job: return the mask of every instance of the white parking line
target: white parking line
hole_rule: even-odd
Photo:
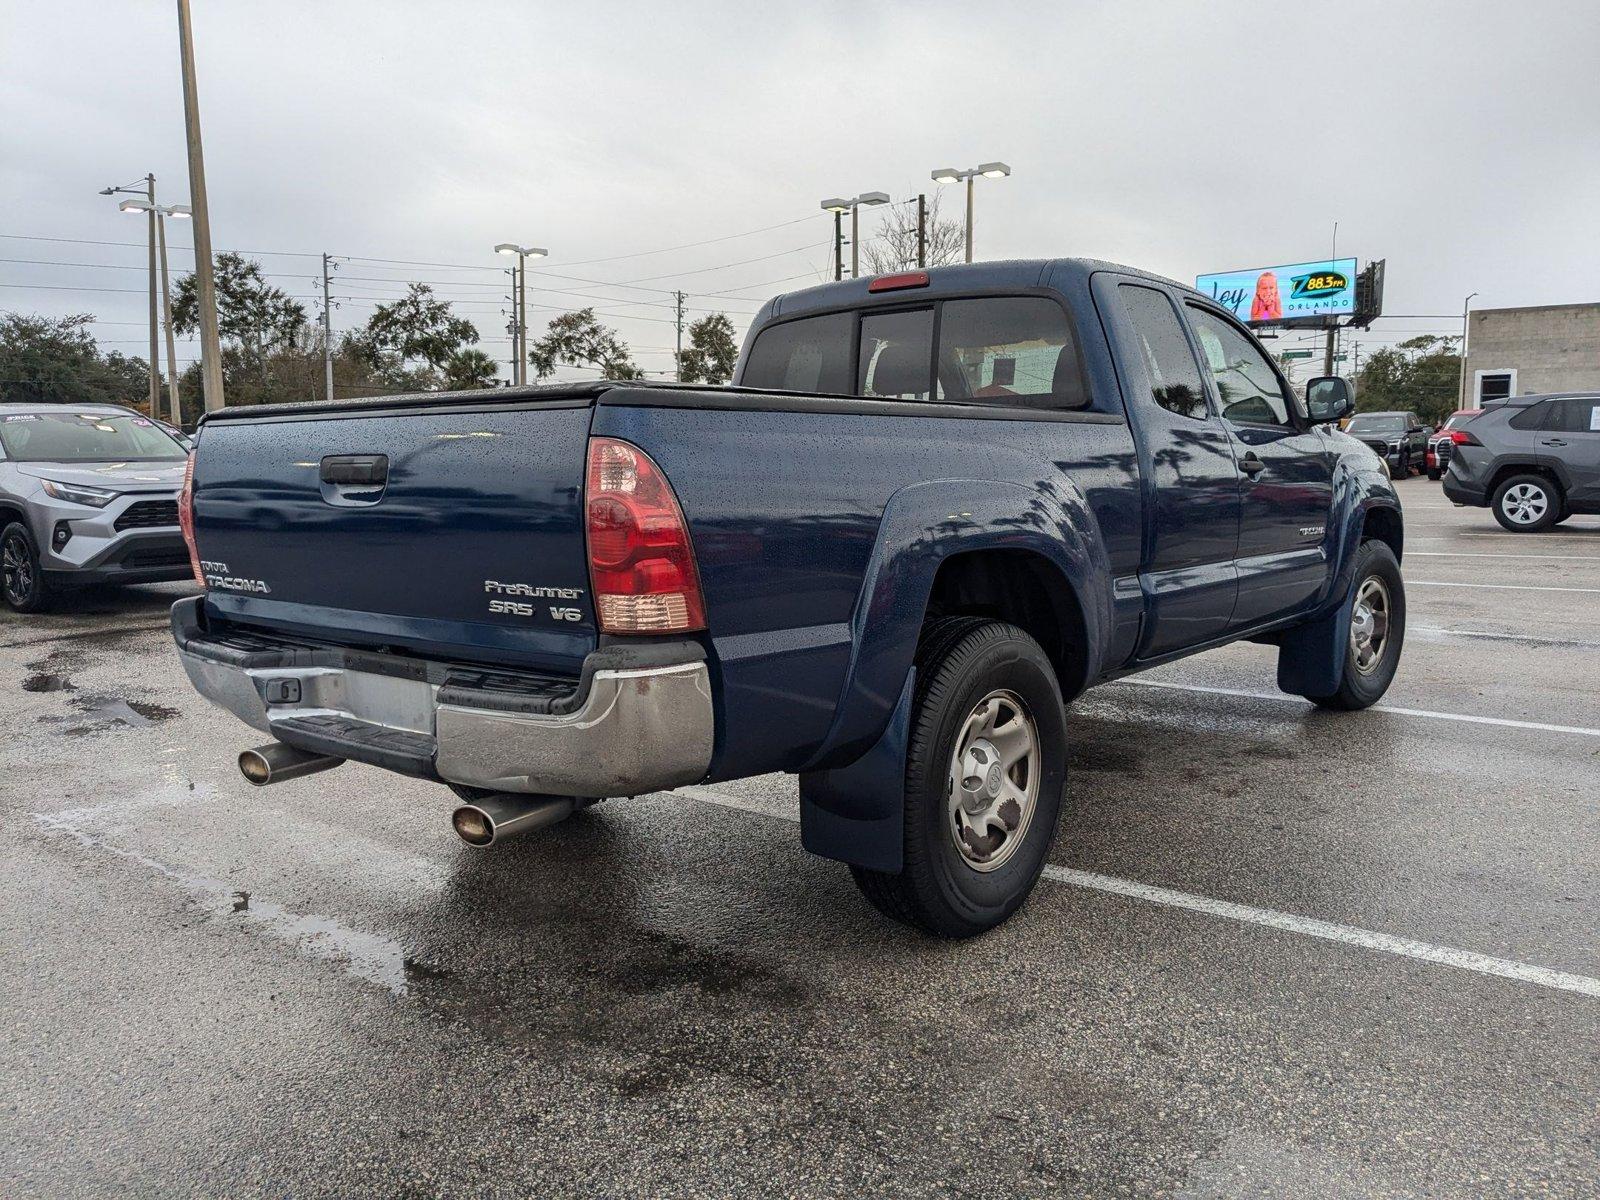
[[[1491,590],[1509,590],[1576,593],[1600,593],[1600,588],[1568,587],[1555,586],[1492,584],[1445,581],[1431,581],[1406,579],[1404,584],[1408,587],[1419,586],[1428,586]]]
[[[1367,711],[1419,717],[1430,719],[1596,737],[1600,737],[1600,729],[1418,709],[1375,703]],[[1123,679],[1115,682],[1123,685],[1229,696],[1284,703],[1305,707],[1310,703],[1301,698],[1280,693],[1187,684],[1159,680]]]
[[[1416,634],[1500,640],[1540,644],[1547,644],[1565,647],[1600,648],[1600,642],[1524,634],[1409,625],[1407,629],[1408,634]]]
[[[1600,998],[1600,979],[1325,921],[1075,869],[1046,864],[1042,875],[1056,882],[1331,941],[1482,974]],[[736,796],[700,786],[678,788],[676,794],[731,809],[796,822],[797,814],[775,811]]]
[[[1406,557],[1457,557],[1567,561],[1579,561],[1600,562],[1600,555],[1557,555],[1535,554],[1516,554],[1477,552],[1438,552],[1408,551]]]

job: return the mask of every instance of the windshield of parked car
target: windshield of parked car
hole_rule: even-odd
[[[1346,430],[1352,433],[1388,433],[1403,432],[1407,429],[1406,419],[1400,415],[1371,414],[1354,416]]]
[[[60,412],[14,413],[0,415],[0,444],[9,460],[24,462],[59,462],[68,463],[146,461],[182,461],[187,453],[181,445],[149,419],[132,415],[68,411]]]

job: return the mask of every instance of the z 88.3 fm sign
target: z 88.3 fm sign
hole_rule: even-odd
[[[1352,314],[1355,310],[1356,258],[1306,262],[1198,276],[1195,288],[1230,310],[1240,320],[1253,324],[1285,322],[1302,318]]]

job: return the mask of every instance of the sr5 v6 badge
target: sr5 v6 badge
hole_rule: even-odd
[[[574,600],[582,597],[583,589],[545,586],[484,580],[484,592],[504,597],[513,596],[534,599],[553,599]],[[498,598],[487,601],[490,613],[533,618],[539,615],[539,606],[524,600]],[[548,605],[549,618],[556,621],[578,622],[582,620],[581,609],[571,606]]]

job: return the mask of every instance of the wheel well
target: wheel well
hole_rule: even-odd
[[[1361,540],[1378,540],[1388,545],[1394,554],[1397,561],[1401,560],[1403,549],[1403,524],[1400,514],[1392,509],[1377,507],[1366,510]]]
[[[1500,468],[1491,479],[1487,487],[1486,494],[1492,501],[1494,494],[1509,478],[1519,475],[1532,475],[1545,479],[1557,490],[1558,496],[1564,498],[1564,488],[1558,475],[1550,468],[1534,464],[1512,464]]]
[[[1082,609],[1071,586],[1057,567],[1042,555],[1030,551],[997,549],[966,552],[947,557],[937,572],[929,599],[927,619],[960,614],[989,617],[1014,624],[1034,637],[1054,665],[1064,698],[1070,700],[1087,686],[1087,634]]]

